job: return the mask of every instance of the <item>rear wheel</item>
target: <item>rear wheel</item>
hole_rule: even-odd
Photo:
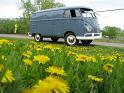
[[[58,41],[59,38],[57,37],[51,37],[51,40],[54,42]]]
[[[82,44],[84,45],[88,45],[93,41],[91,40],[81,40]]]
[[[41,42],[43,39],[43,37],[39,34],[35,34],[34,36],[34,40],[37,42]]]
[[[76,45],[78,42],[78,41],[73,33],[69,33],[65,35],[64,39],[66,44],[70,46]]]

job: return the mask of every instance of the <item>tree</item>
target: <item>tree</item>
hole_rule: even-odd
[[[35,0],[35,4],[37,5],[39,10],[47,9],[52,8],[61,7],[66,6],[64,4],[57,2],[54,1],[56,0]]]
[[[106,26],[103,28],[103,34],[104,36],[108,36],[110,40],[111,39],[116,38],[121,31],[121,29],[116,27]]]
[[[57,2],[54,1],[56,0],[34,0],[34,2],[31,1],[33,0],[21,0],[21,4],[20,9],[23,10],[23,18],[21,18],[21,23],[22,21],[21,25],[23,26],[19,26],[24,28],[22,29],[26,32],[29,32],[30,21],[30,17],[33,12],[40,10],[52,8],[66,6],[64,4]]]

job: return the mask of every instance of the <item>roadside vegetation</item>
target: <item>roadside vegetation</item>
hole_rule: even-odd
[[[106,42],[119,43],[124,43],[124,30],[121,29],[117,27],[105,26],[102,31],[103,34],[103,38],[100,40],[95,40],[98,41]]]
[[[124,89],[124,78],[124,72],[123,74],[124,68],[124,49],[122,48],[103,47],[91,45],[92,46],[67,46],[63,44],[56,44],[45,42],[37,43],[31,40],[21,39],[8,39],[0,38],[0,92],[3,93],[123,93]]]

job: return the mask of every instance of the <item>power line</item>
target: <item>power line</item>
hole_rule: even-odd
[[[115,9],[109,10],[97,11],[95,12],[109,12],[116,11],[120,11],[124,10],[124,8],[119,8],[121,9]]]

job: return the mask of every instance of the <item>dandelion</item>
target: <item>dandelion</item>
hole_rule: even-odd
[[[27,58],[30,58],[32,54],[32,52],[31,51],[27,51],[22,54],[22,55]]]
[[[48,45],[44,46],[44,49],[48,49],[52,51],[54,51],[54,47],[51,45]]]
[[[106,64],[103,66],[103,70],[107,73],[112,73],[112,70],[114,66],[111,64]]]
[[[4,65],[2,64],[0,64],[0,72],[4,67]]]
[[[87,56],[85,55],[78,55],[76,59],[76,61],[83,62],[87,61]]]
[[[3,39],[0,40],[0,45],[7,44],[9,43],[9,40]]]
[[[7,70],[3,76],[1,80],[2,83],[8,83],[6,82],[12,83],[12,81],[16,80],[14,78],[11,70]]]
[[[42,46],[40,45],[35,45],[34,48],[37,52],[38,51],[42,50]]]
[[[68,51],[67,56],[71,56],[76,55],[76,53],[72,51]]]
[[[96,61],[95,57],[84,55],[78,55],[76,59],[76,61],[83,62],[96,62]]]
[[[94,62],[96,62],[96,59],[93,57],[87,57],[87,61]]]
[[[24,65],[28,65],[31,66],[32,65],[32,61],[29,59],[25,59],[22,61],[26,64]]]
[[[54,75],[62,75],[62,76],[66,75],[66,74],[63,68],[58,67],[54,66],[52,66],[48,68],[47,67],[46,72],[48,72]]]
[[[44,64],[50,60],[51,59],[47,56],[43,55],[37,55],[36,57],[35,55],[33,61],[36,61],[40,63],[38,64]]]
[[[69,93],[69,88],[67,82],[57,77],[54,76],[50,76],[48,77],[42,81],[42,80],[39,81],[37,85],[35,85],[32,89],[32,93]]]
[[[28,88],[27,88],[23,90],[22,93],[32,93],[32,89]]]
[[[6,58],[3,54],[1,57],[1,61],[2,60],[6,61]]]
[[[96,76],[88,75],[88,78],[95,82],[102,82],[103,80],[103,78],[100,78]]]

